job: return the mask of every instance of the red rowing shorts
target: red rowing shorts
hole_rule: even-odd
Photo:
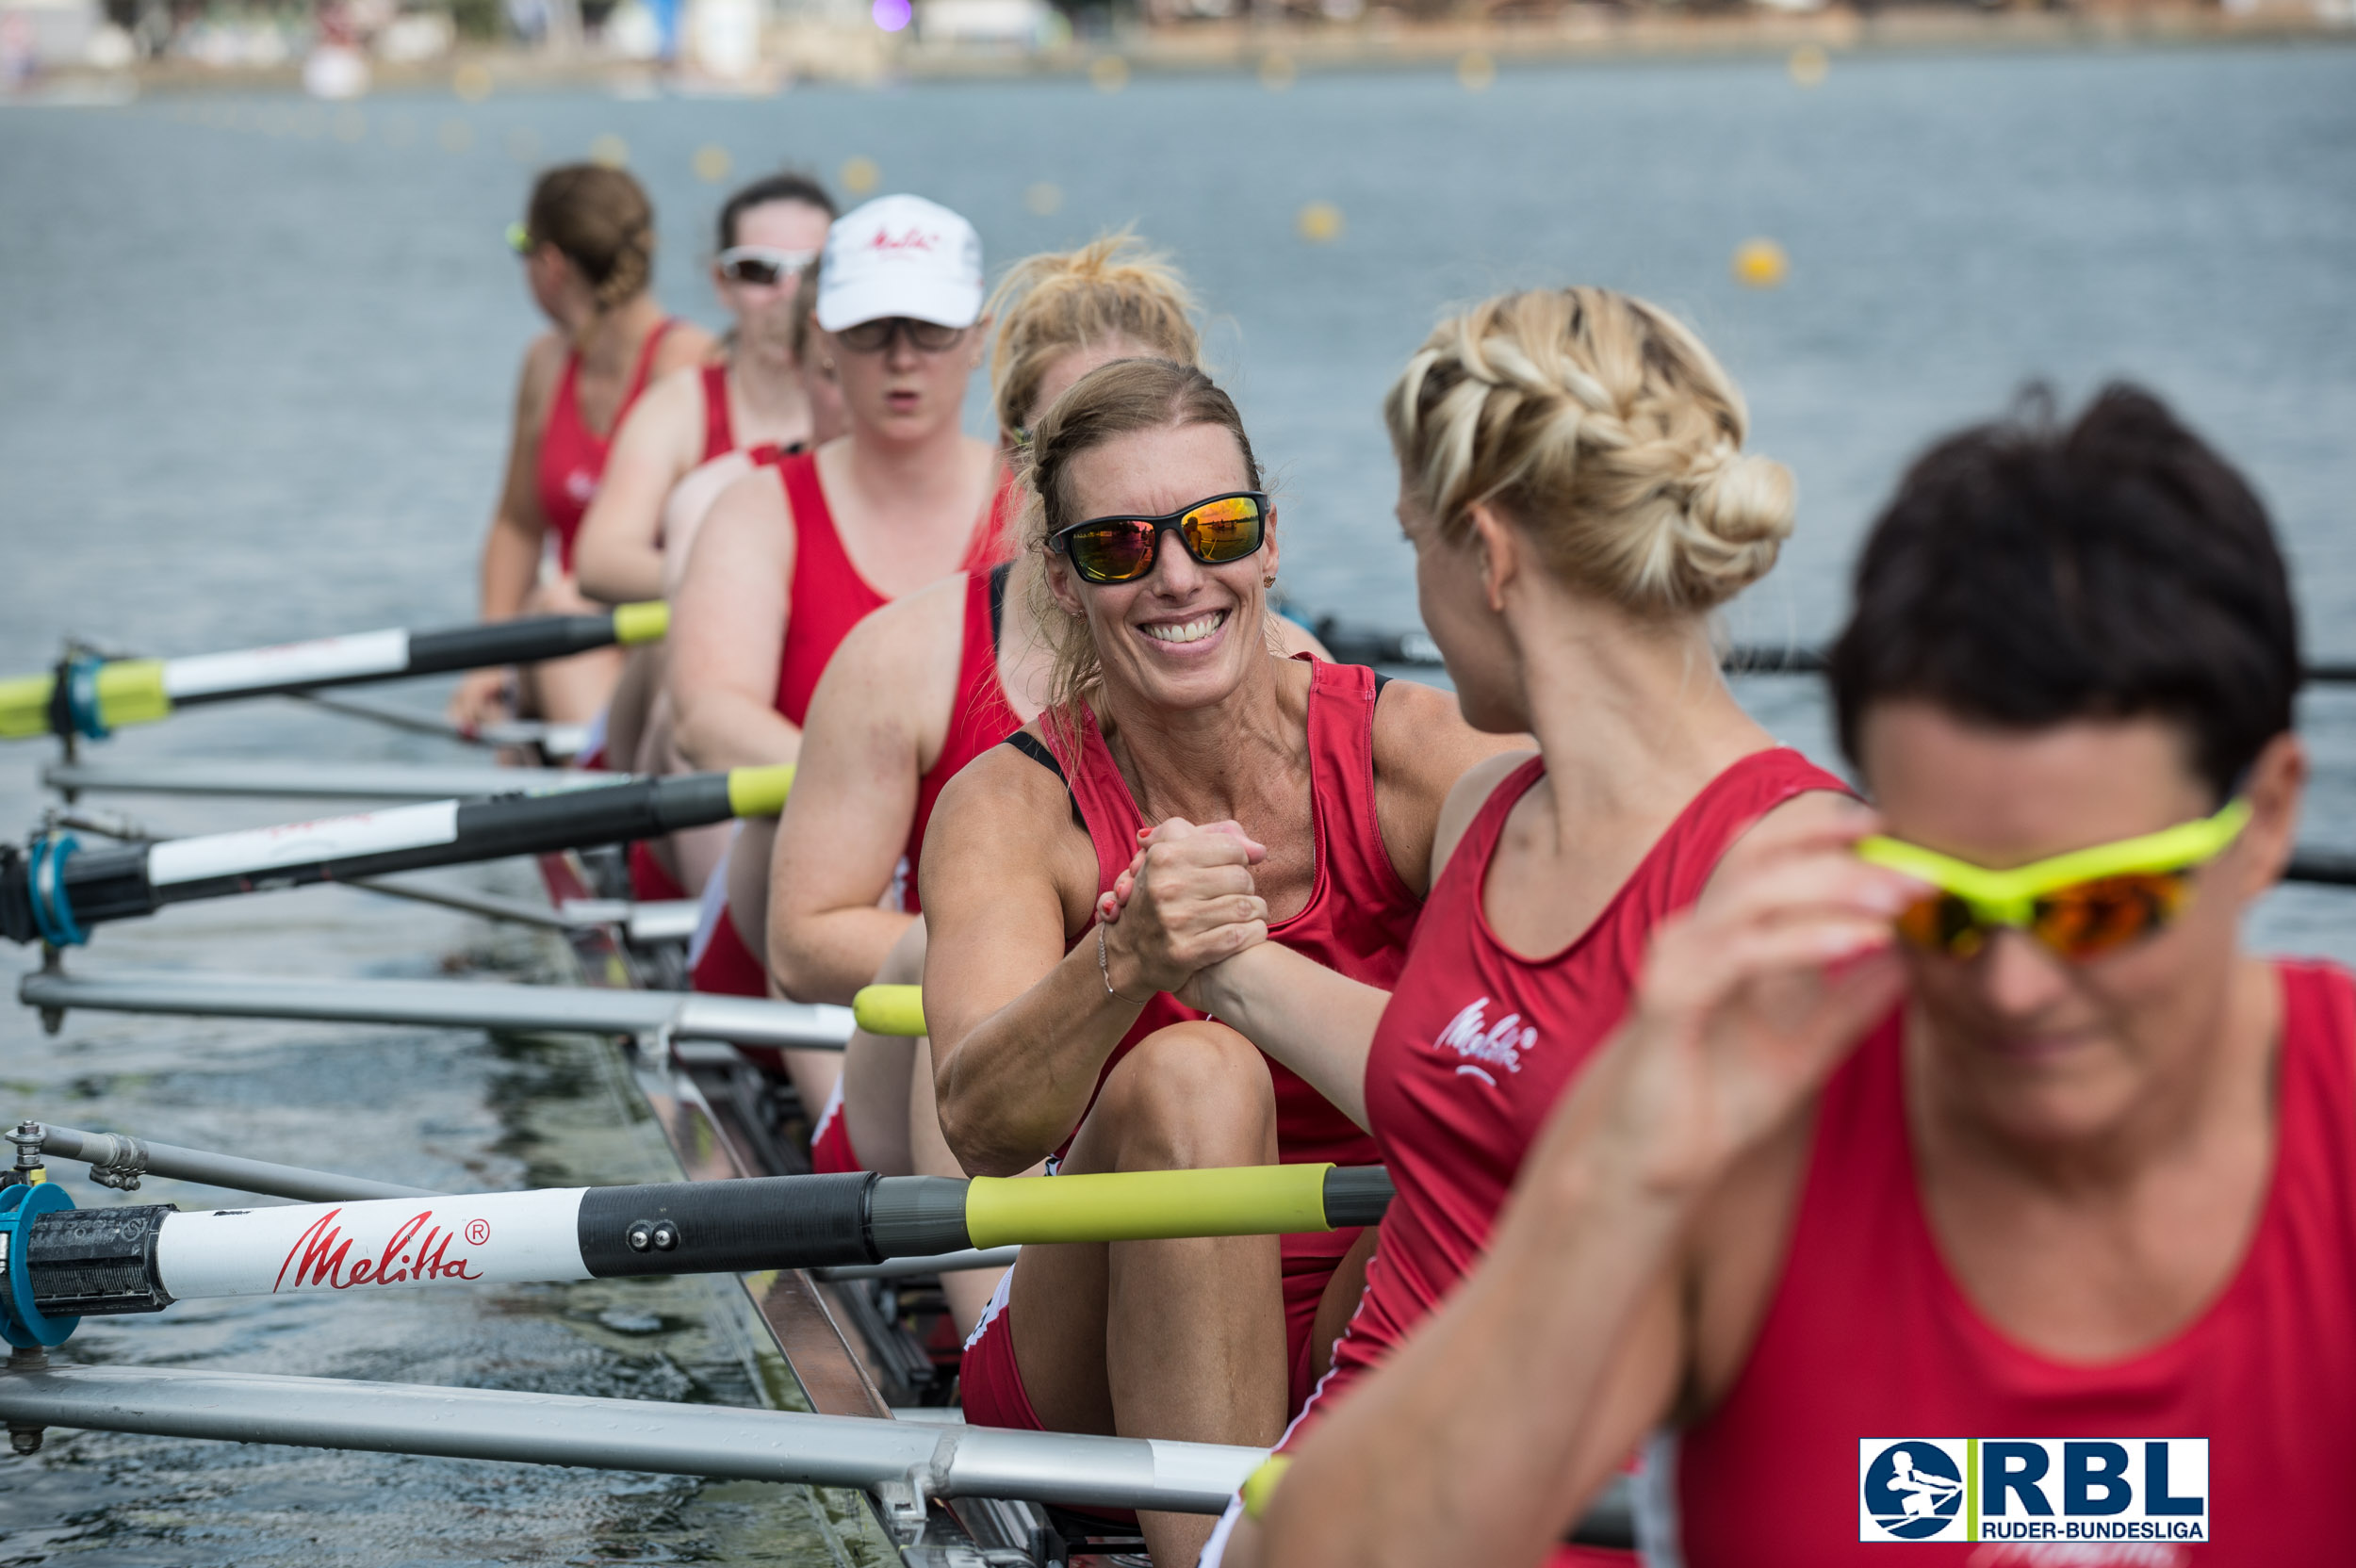
[[[1038,1415],[1023,1385],[1013,1348],[1009,1298],[1013,1269],[1008,1270],[982,1320],[966,1343],[960,1376],[961,1404],[970,1424],[1034,1430],[1049,1430]],[[1288,1351],[1287,1420],[1299,1412],[1309,1393],[1315,1320],[1333,1272],[1361,1233],[1353,1229],[1284,1238],[1283,1292]]]

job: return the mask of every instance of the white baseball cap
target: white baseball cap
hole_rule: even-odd
[[[883,318],[905,317],[962,329],[979,318],[984,297],[982,249],[977,232],[963,217],[922,197],[898,193],[871,201],[831,224],[824,250],[814,319],[829,333]]]

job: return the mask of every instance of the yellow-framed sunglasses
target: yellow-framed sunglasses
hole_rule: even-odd
[[[2189,897],[2192,871],[2220,856],[2238,837],[2253,814],[2249,800],[2237,796],[2212,816],[2144,835],[2077,850],[2013,869],[1991,870],[1895,839],[1875,835],[1859,841],[1856,852],[1868,862],[1917,878],[1939,890],[1899,913],[1899,935],[1917,948],[1963,959],[1980,953],[1997,926],[2022,929],[2066,960],[2086,961],[2157,932],[2176,917]]]

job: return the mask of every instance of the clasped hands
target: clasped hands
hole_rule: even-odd
[[[1186,991],[1200,972],[1267,939],[1268,909],[1256,889],[1252,868],[1266,858],[1268,850],[1233,820],[1201,825],[1174,817],[1139,833],[1139,847],[1129,865],[1098,899],[1094,912],[1105,934],[1108,983],[1124,997],[1163,990],[1187,1001]]]

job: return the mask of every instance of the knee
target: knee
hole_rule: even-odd
[[[1123,1130],[1125,1143],[1149,1145],[1132,1152],[1142,1156],[1158,1150],[1157,1163],[1192,1167],[1255,1163],[1273,1156],[1275,1114],[1272,1087],[1265,1058],[1240,1034],[1219,1023],[1190,1021],[1163,1028],[1140,1040],[1106,1081],[1098,1107]]]

